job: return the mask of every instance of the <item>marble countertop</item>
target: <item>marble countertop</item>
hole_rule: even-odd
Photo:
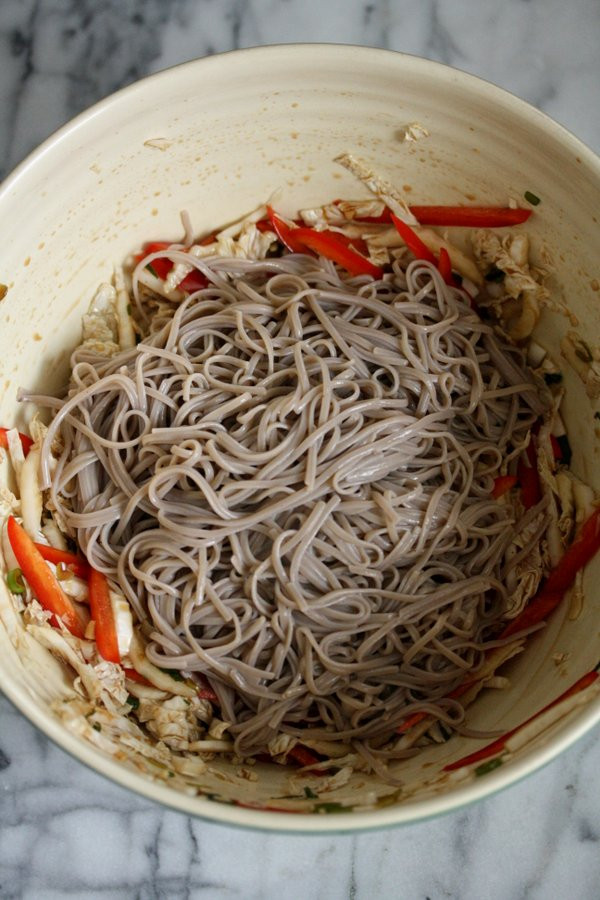
[[[251,833],[205,823],[161,808],[104,780],[59,750],[0,697],[0,898],[137,898],[141,900],[199,898],[366,900],[373,897],[442,900],[598,898],[600,887],[600,731],[596,729],[544,770],[497,796],[446,817],[404,828],[353,836],[303,837]],[[440,60],[498,83],[551,115],[600,152],[600,7],[597,0],[477,0],[372,0],[2,0],[0,7],[0,175],[4,175],[55,128],[98,99],[144,75],[188,59],[243,46],[294,41],[326,41],[386,47]]]

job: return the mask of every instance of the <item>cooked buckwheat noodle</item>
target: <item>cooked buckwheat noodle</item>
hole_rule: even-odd
[[[210,285],[151,318],[142,343],[109,359],[82,348],[74,352],[69,392],[60,400],[31,397],[55,411],[41,455],[44,485],[90,562],[123,590],[146,634],[148,659],[159,666],[209,677],[239,756],[263,753],[277,735],[349,743],[373,768],[411,751],[394,749],[397,725],[417,709],[433,713],[449,725],[460,725],[465,710],[447,695],[478,665],[512,604],[508,586],[517,566],[538,544],[549,521],[544,501],[517,519],[513,506],[492,499],[493,479],[520,453],[545,406],[517,348],[504,344],[470,307],[463,293],[445,285],[436,269],[424,262],[398,263],[384,280],[346,276],[327,261],[294,254],[263,261],[215,258],[194,261]],[[59,461],[51,475],[50,446],[57,435],[63,443]],[[138,283],[134,295],[144,317],[149,311]],[[190,257],[171,251],[175,263]]]

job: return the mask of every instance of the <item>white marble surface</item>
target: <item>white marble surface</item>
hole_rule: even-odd
[[[255,834],[207,824],[164,810],[101,779],[52,745],[0,698],[0,898],[169,898],[257,898],[323,898],[327,900],[386,898],[485,900],[522,898],[591,900],[600,896],[600,731],[596,730],[543,771],[498,796],[444,818],[405,828],[350,837],[318,838]],[[119,87],[146,74],[187,59],[242,46],[291,41],[330,41],[387,47],[441,60],[499,83],[547,112],[600,151],[600,0],[364,0],[0,0],[0,173],[5,174],[36,144],[75,113]]]

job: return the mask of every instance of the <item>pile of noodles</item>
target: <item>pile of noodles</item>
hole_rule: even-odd
[[[326,261],[293,254],[263,261],[214,258],[196,263],[210,285],[149,320],[145,337],[136,347],[109,358],[81,349],[73,354],[71,383],[64,400],[46,400],[55,412],[43,450],[42,469],[52,500],[92,565],[106,573],[127,596],[147,639],[149,660],[162,667],[207,675],[239,755],[261,754],[276,735],[348,743],[373,765],[407,751],[394,750],[396,730],[407,715],[423,709],[452,725],[460,723],[465,711],[447,695],[478,665],[510,609],[516,570],[538,544],[549,522],[544,501],[526,512],[492,498],[493,481],[527,443],[531,426],[546,408],[518,350],[503,343],[470,307],[464,292],[447,286],[427,262],[398,263],[382,281],[344,275]],[[51,479],[49,447],[58,435],[64,448]]]

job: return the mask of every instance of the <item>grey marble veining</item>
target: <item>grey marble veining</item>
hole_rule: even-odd
[[[373,898],[485,900],[596,900],[600,895],[600,731],[593,732],[541,772],[497,796],[437,820],[404,828],[354,836],[312,838],[257,834],[204,823],[160,808],[102,779],[56,748],[0,697],[0,898],[137,898],[141,900],[199,898],[366,900]],[[0,0],[0,162],[3,175],[58,126],[101,97],[143,75],[194,57],[252,45],[296,41],[328,41],[386,47],[440,60],[496,82],[552,115],[595,149],[600,151],[600,2],[592,0],[400,0],[62,0]]]

